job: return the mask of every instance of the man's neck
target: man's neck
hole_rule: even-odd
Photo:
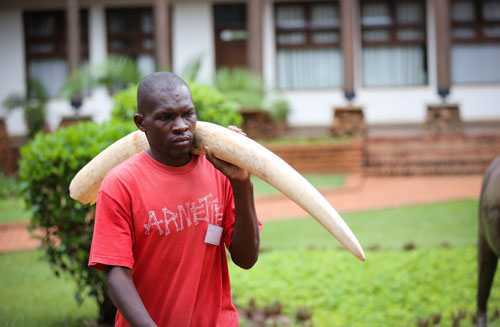
[[[167,156],[157,153],[156,153],[150,149],[146,150],[146,151],[153,159],[162,164],[168,166],[175,167],[179,167],[183,166],[187,164],[191,161],[192,156],[190,152],[189,153],[181,154],[178,156]]]

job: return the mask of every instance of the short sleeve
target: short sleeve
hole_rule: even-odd
[[[100,270],[104,270],[105,266],[122,266],[132,269],[134,264],[133,250],[133,236],[132,220],[130,211],[125,204],[121,203],[113,198],[101,189],[98,197],[96,209],[94,230],[88,266]]]
[[[227,180],[226,186],[226,203],[228,204],[225,209],[223,224],[224,231],[223,238],[224,243],[227,249],[229,249],[232,242],[232,238],[234,229],[235,217],[235,211],[234,198],[231,185]],[[259,234],[262,230],[262,225],[259,219],[258,223],[259,225]]]

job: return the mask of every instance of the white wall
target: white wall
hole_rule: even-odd
[[[360,58],[361,44],[359,38],[355,43],[357,50],[355,73],[356,97],[353,104],[364,108],[366,122],[370,124],[383,123],[422,123],[425,119],[427,105],[440,103],[441,101],[437,93],[436,52],[433,1],[427,0],[427,38],[428,84],[419,87],[369,88],[363,87],[361,62]],[[282,95],[290,102],[291,112],[288,118],[288,123],[292,126],[321,125],[330,125],[333,120],[333,107],[348,105],[343,96],[343,90],[339,89],[326,90],[282,91]],[[500,85],[469,85],[465,86],[452,86],[448,102],[460,105],[462,120],[487,120],[491,119],[500,120]],[[272,0],[266,1],[264,20],[264,77],[267,85],[274,86],[276,82],[274,21]],[[356,36],[360,38],[360,32],[356,31]]]
[[[25,84],[24,43],[22,18],[22,14],[21,10],[2,10],[0,13],[0,99],[0,116],[6,119],[8,134],[13,135],[25,134],[27,130],[24,122],[22,109],[9,112],[5,109],[2,104],[7,96],[13,93],[24,95],[26,91]]]
[[[208,1],[202,1],[198,2],[178,2],[174,3],[172,23],[172,29],[173,71],[180,75],[188,63],[196,57],[201,56],[202,60],[201,68],[198,77],[200,81],[208,82],[212,80],[215,70],[215,54],[213,30],[213,26],[212,3]]]

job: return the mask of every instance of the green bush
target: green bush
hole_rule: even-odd
[[[24,118],[27,125],[29,138],[32,138],[36,133],[44,128],[46,121],[46,104],[48,100],[47,92],[41,82],[35,79],[28,79],[28,87],[30,92],[27,97],[23,94],[19,94],[15,93],[11,94],[4,100],[3,105],[9,110],[13,110],[17,108],[22,108],[24,112]]]
[[[95,296],[99,304],[101,321],[113,321],[115,310],[105,291],[105,279],[103,274],[87,267],[93,228],[93,219],[94,207],[87,205],[83,205],[69,197],[69,184],[76,173],[97,154],[117,139],[136,129],[133,122],[127,124],[114,122],[99,124],[89,122],[58,130],[52,134],[38,134],[29,144],[22,148],[19,173],[21,184],[21,189],[24,194],[26,203],[32,214],[31,223],[31,228],[38,228],[43,231],[42,242],[47,258],[57,275],[64,271],[69,272],[77,284],[77,290],[76,299],[81,300],[85,294]]]
[[[290,109],[289,104],[286,100],[278,96],[275,91],[266,89],[263,79],[258,75],[247,69],[235,68],[237,69],[231,69],[224,68],[217,71],[214,84],[215,88],[230,100],[236,103],[241,110],[260,110],[269,113],[276,121],[284,121]]]
[[[234,103],[229,101],[221,94],[208,86],[192,82],[189,84],[198,120],[207,121],[215,123],[224,126],[233,125],[240,126],[242,120],[241,116],[237,111],[237,107]],[[136,98],[137,86],[131,86],[127,89],[115,94],[114,99],[114,105],[111,117],[127,121],[132,121],[135,113],[137,113],[137,107]]]
[[[7,176],[0,172],[0,199],[8,198],[16,196],[18,193],[18,182],[16,177],[14,176]]]
[[[112,117],[122,120],[132,122],[134,116],[137,112],[137,85],[133,85],[122,91],[114,94],[114,102],[112,112]]]
[[[198,120],[213,122],[222,126],[226,126],[231,125],[240,126],[242,121],[242,116],[238,113],[238,109],[236,105],[228,100],[222,94],[211,88],[205,85],[194,83],[189,83],[194,105],[196,109]]]

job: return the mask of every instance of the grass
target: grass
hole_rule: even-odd
[[[303,176],[314,186],[318,189],[330,189],[337,188],[341,187],[344,183],[345,179],[345,175],[341,174],[304,174]],[[273,187],[262,180],[255,176],[251,176],[254,187],[254,192],[255,196],[264,196],[269,195],[280,194],[280,192]]]
[[[0,326],[84,326],[88,320],[94,321],[97,317],[98,309],[96,301],[88,297],[80,307],[74,297],[76,287],[75,282],[67,276],[55,277],[48,263],[42,260],[43,254],[41,250],[0,254],[0,303]]]
[[[367,261],[362,263],[345,250],[338,251],[339,244],[311,218],[270,222],[264,224],[261,243],[263,250],[256,266],[248,272],[229,264],[233,291],[239,304],[246,305],[252,297],[260,308],[277,299],[283,303],[285,312],[292,316],[300,306],[314,309],[313,320],[315,326],[415,326],[417,319],[427,319],[436,314],[441,315],[442,326],[453,326],[452,316],[462,310],[467,316],[460,326],[468,326],[474,310],[477,274],[476,242],[477,226],[477,200],[464,200],[432,204],[345,214],[344,218],[357,236],[367,253]],[[55,278],[46,262],[40,261],[42,251],[0,254],[0,326],[83,326],[97,317],[97,304],[88,298],[80,308],[74,299],[75,284],[67,277]],[[500,276],[496,276],[489,305],[490,313],[500,305]],[[411,241],[417,248],[411,251],[401,251],[402,246]],[[488,326],[500,326],[499,319]],[[378,251],[370,250],[373,245],[378,245]],[[444,241],[448,246],[442,247]]]
[[[438,247],[445,243],[454,246],[472,245],[476,244],[477,234],[477,222],[478,200],[463,200],[438,203],[343,214],[343,218],[357,237],[364,249],[376,247],[382,249],[400,249],[409,242],[420,248]],[[321,225],[311,218],[302,218],[304,219],[274,221],[264,223],[261,239],[261,247],[265,250],[303,248],[338,248],[339,244]]]
[[[4,223],[21,222],[26,222],[30,220],[30,212],[25,209],[25,205],[23,199],[16,197],[11,198],[0,199],[0,224]]]
[[[363,263],[345,251],[339,251],[332,249],[291,249],[277,250],[263,253],[255,267],[248,271],[240,269],[231,264],[230,269],[232,290],[236,297],[238,304],[246,307],[252,298],[259,309],[277,300],[283,304],[284,312],[292,317],[299,308],[307,307],[313,310],[313,325],[317,327],[343,326],[366,327],[407,326],[431,326],[416,323],[420,319],[425,320],[438,315],[441,320],[440,326],[454,326],[452,317],[462,311],[466,315],[459,326],[472,326],[471,320],[474,314],[476,300],[477,268],[476,247],[468,245],[449,249],[439,248],[418,249],[411,251],[369,251],[367,261]],[[497,272],[489,303],[489,318],[493,318],[494,307],[500,307],[500,268]],[[500,321],[496,320],[488,326],[500,326]]]
[[[346,214],[344,218],[365,248],[367,261],[362,263],[344,249],[339,251],[339,243],[311,218],[277,221],[264,223],[261,241],[262,252],[258,263],[252,270],[244,271],[230,264],[232,287],[240,305],[246,306],[251,298],[261,308],[277,300],[283,304],[285,312],[291,316],[301,307],[313,308],[313,322],[315,326],[416,326],[418,320],[425,321],[439,315],[442,327],[454,325],[453,316],[461,312],[466,314],[461,326],[469,326],[475,310],[477,275],[477,199],[447,202]],[[489,318],[494,317],[493,311],[500,306],[500,293],[495,291],[500,285],[499,268],[489,303]],[[411,251],[402,251],[403,247],[410,242],[416,248]],[[496,320],[489,326],[500,326],[500,321]]]

